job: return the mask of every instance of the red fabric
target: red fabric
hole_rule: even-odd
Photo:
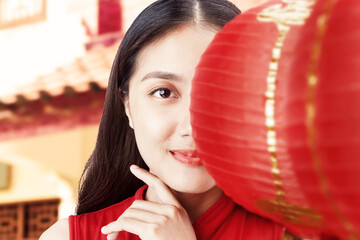
[[[279,240],[283,238],[283,228],[282,226],[256,215],[252,214],[233,202],[230,198],[225,195],[219,200],[209,209],[193,223],[193,226],[198,240],[224,239],[228,240],[237,239],[256,240],[260,239],[265,240]],[[139,200],[144,199],[144,192],[148,186],[145,185],[136,192],[135,196],[127,199],[119,203],[98,211],[90,213],[86,213],[81,215],[70,216],[69,220],[70,236],[70,240],[106,240],[106,235],[101,234],[101,227],[115,220],[132,204],[134,200]],[[119,234],[118,240],[136,240],[141,239],[137,236],[124,231]]]

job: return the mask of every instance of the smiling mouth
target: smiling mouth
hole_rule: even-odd
[[[200,157],[198,154],[198,152],[194,150],[173,150],[169,152],[171,153],[171,154],[175,160],[179,161],[179,162],[189,166],[201,166],[202,164]]]

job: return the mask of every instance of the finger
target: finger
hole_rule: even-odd
[[[107,240],[116,240],[117,236],[118,238],[119,233],[118,232],[114,232],[107,235]]]
[[[121,217],[125,217],[129,218],[140,219],[145,222],[158,222],[162,220],[163,220],[164,215],[160,214],[161,210],[160,209],[156,209],[153,207],[148,207],[147,209],[139,208],[140,209],[130,207],[125,211]],[[162,209],[162,212],[166,212],[164,211]]]
[[[149,224],[138,219],[123,217],[122,217],[117,220],[113,222],[112,222],[105,226],[101,228],[101,232],[104,234],[111,234],[122,231],[125,231],[138,235],[140,234],[140,230],[142,229],[144,225]]]
[[[136,218],[146,222],[156,222],[161,223],[171,218],[178,216],[180,213],[179,209],[176,206],[172,205],[162,204],[141,200],[136,200],[123,214],[122,216],[132,218]]]
[[[166,204],[170,204],[174,205],[178,207],[181,207],[181,205],[174,196],[173,194],[166,184],[163,183],[158,177],[151,173],[135,165],[131,165],[130,169],[133,174],[138,178],[143,181],[149,186],[153,188],[158,195],[161,201]]]

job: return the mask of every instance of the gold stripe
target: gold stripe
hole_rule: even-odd
[[[349,235],[347,239],[360,239],[355,233],[353,226],[345,216],[341,212],[329,189],[329,184],[322,167],[321,159],[317,147],[316,140],[317,140],[315,123],[316,113],[315,97],[318,78],[317,70],[321,49],[322,40],[327,28],[326,24],[335,4],[337,0],[329,0],[326,5],[322,14],[318,16],[317,23],[316,21],[317,30],[310,60],[309,68],[307,74],[307,85],[308,89],[307,94],[306,107],[307,125],[308,139],[313,161],[313,166],[320,182],[320,186],[325,197],[330,204],[333,211]]]
[[[322,218],[313,210],[307,207],[299,206],[286,202],[285,194],[278,164],[277,150],[276,147],[277,142],[275,126],[276,126],[275,109],[276,105],[275,98],[277,83],[277,77],[280,57],[284,41],[291,28],[290,25],[303,25],[305,21],[311,13],[311,9],[307,8],[313,4],[313,1],[298,0],[283,0],[287,5],[278,4],[268,7],[258,14],[258,21],[274,22],[278,29],[278,35],[272,53],[272,60],[269,65],[269,71],[267,77],[267,86],[265,94],[265,116],[267,131],[267,145],[272,168],[271,171],[273,178],[273,182],[276,189],[276,195],[275,199],[260,199],[256,201],[257,206],[264,211],[278,217],[285,221],[303,225],[320,226]]]
[[[265,104],[265,112],[267,131],[267,137],[268,151],[270,155],[272,169],[271,171],[273,176],[277,194],[277,199],[280,201],[285,201],[284,196],[284,191],[282,181],[280,175],[280,170],[278,166],[276,143],[276,132],[275,127],[276,123],[275,114],[275,99],[279,61],[281,56],[281,52],[285,39],[291,28],[289,25],[302,25],[310,14],[311,11],[308,7],[313,4],[313,1],[289,0],[284,0],[283,2],[288,4],[284,7],[280,4],[273,5],[265,9],[258,14],[258,21],[273,22],[276,24],[279,33],[276,40],[275,45],[272,51],[272,60],[269,65],[269,70],[267,78],[267,88],[265,94],[266,99]]]

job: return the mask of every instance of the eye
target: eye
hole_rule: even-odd
[[[160,88],[156,89],[150,93],[150,95],[155,96],[155,97],[164,99],[169,98],[177,97],[175,93],[169,89],[167,88]]]

